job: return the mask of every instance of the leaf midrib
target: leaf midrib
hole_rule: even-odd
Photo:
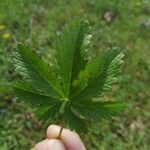
[[[26,57],[22,57],[24,56],[20,54],[20,55],[23,59],[24,60],[25,60],[27,64],[31,66],[35,71],[34,72],[38,73],[44,81],[46,81],[56,92],[60,97],[61,95],[55,87],[51,84],[50,83],[49,81],[44,78],[46,77],[43,77],[43,76],[38,70],[32,63],[32,62],[29,61],[31,60],[27,60]],[[43,59],[41,58],[39,59],[42,59],[43,63],[45,63]],[[20,52],[19,51],[19,53],[20,53]],[[49,95],[49,97],[50,97],[50,96]],[[57,97],[56,96],[56,98],[57,98]]]
[[[79,34],[81,30],[81,26],[80,26],[80,29],[78,30],[78,35],[77,35],[76,44],[75,44],[76,45],[74,50],[73,61],[72,61],[72,67],[71,67],[71,77],[70,77],[70,84],[69,84],[69,94],[68,94],[68,98],[70,98],[70,94],[73,94],[71,93],[71,87],[74,79],[73,79],[73,70],[74,68],[73,67],[75,65],[74,62],[75,61],[74,58],[75,58],[76,52],[80,52],[81,55],[81,51],[79,51],[80,50],[83,43],[84,37],[82,38],[82,42],[81,41],[79,41],[79,36],[80,34]],[[78,42],[80,42],[80,45],[78,46]],[[78,50],[78,51],[77,51]]]

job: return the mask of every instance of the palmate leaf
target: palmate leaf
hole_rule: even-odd
[[[45,122],[52,123],[50,122],[56,123],[61,120],[68,127],[72,130],[75,130],[80,133],[83,132],[87,132],[90,124],[99,121],[104,118],[105,119],[118,115],[124,109],[124,105],[122,102],[102,101],[101,100],[106,91],[111,90],[112,85],[116,82],[119,74],[122,61],[123,55],[122,51],[117,48],[109,49],[99,56],[95,57],[89,61],[86,56],[86,52],[90,41],[89,28],[87,22],[79,20],[73,20],[70,24],[64,31],[60,37],[56,53],[57,63],[56,67],[54,68],[48,64],[47,64],[33,51],[31,49],[19,44],[17,48],[13,50],[12,56],[14,63],[15,69],[22,77],[21,81],[17,82],[13,85],[16,96],[21,100],[31,105],[35,111],[35,115],[41,120]]]
[[[59,40],[59,44],[57,48],[57,60],[59,67],[59,73],[61,80],[62,88],[64,92],[66,98],[67,98],[69,94],[69,90],[71,86],[72,81],[76,78],[79,72],[84,68],[85,64],[85,58],[84,58],[86,50],[86,47],[89,43],[89,38],[88,40],[89,35],[87,35],[88,29],[88,23],[83,21],[75,20],[70,23],[69,27],[65,29],[63,33],[60,37]]]
[[[104,118],[105,119],[107,119],[111,117],[111,116],[115,116],[119,114],[125,107],[122,103],[118,102],[113,102],[108,101],[104,102],[89,102],[83,103],[83,102],[79,104],[80,103],[73,104],[74,109],[80,114],[84,116],[87,120],[96,121],[98,121]]]
[[[63,101],[59,100],[60,99],[53,98],[49,96],[44,95],[39,91],[35,90],[31,85],[21,81],[13,84],[14,90],[16,94],[16,96],[20,98],[20,100],[24,101],[34,107],[36,107],[39,109],[35,110],[35,113],[38,118],[43,120],[46,121],[48,120],[50,124],[50,120],[54,120],[56,115],[56,114],[60,113],[58,111],[60,108]]]
[[[100,74],[103,71],[104,63],[103,57],[97,57],[93,58],[91,62],[87,63],[84,70],[81,71],[77,79],[75,80],[74,80],[72,89],[73,93],[75,93],[76,96],[79,92],[80,92],[88,85],[88,81],[90,81]],[[75,96],[73,94],[72,93],[71,97]]]
[[[41,92],[35,89],[29,84],[23,81],[20,81],[13,84],[14,91],[15,89],[16,96],[20,97],[20,99],[32,105],[33,106],[44,106],[56,104],[58,102],[63,102],[58,99],[54,98],[53,98],[49,96],[45,95]]]
[[[71,130],[75,130],[79,133],[86,132],[88,131],[86,122],[84,122],[86,121],[82,119],[77,116],[77,114],[75,114],[72,110],[71,105],[67,105],[65,109],[65,111],[64,115],[65,121],[69,126],[69,127]]]
[[[86,100],[92,100],[92,98],[96,98],[101,96],[105,91],[109,91],[114,83],[117,81],[117,76],[118,76],[120,71],[120,67],[123,61],[122,60],[123,56],[124,56],[122,52],[117,48],[112,48],[114,49],[110,49],[103,54],[103,56],[100,62],[99,58],[95,58],[91,63],[87,64],[87,66],[81,75],[81,79],[79,76],[79,82],[83,83],[83,80],[85,80],[83,85],[82,86],[82,90],[73,97],[73,99],[79,101]],[[84,96],[84,100],[83,98]]]
[[[53,97],[61,97],[59,96],[61,93],[62,95],[59,81],[57,77],[57,74],[53,68],[52,68],[41,59],[35,52],[30,49],[26,47],[21,44],[19,44],[17,49],[12,53],[12,57],[14,62],[15,70],[22,76],[24,80],[31,83],[36,89],[40,90],[46,94],[50,95]]]

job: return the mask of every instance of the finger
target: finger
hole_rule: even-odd
[[[86,150],[86,149],[78,134],[74,132],[67,129],[63,129],[62,133],[60,138],[65,145],[67,149],[68,150]],[[58,135],[60,131],[60,127],[55,125],[50,125],[47,130],[47,138],[49,139],[58,138]]]
[[[38,144],[35,145],[34,150],[66,150],[66,149],[64,145],[60,140],[54,139],[47,139],[43,140],[43,141],[38,143]]]

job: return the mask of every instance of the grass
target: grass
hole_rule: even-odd
[[[123,100],[128,106],[127,111],[123,113],[120,117],[114,118],[110,121],[104,121],[98,125],[93,126],[92,133],[82,138],[87,144],[88,149],[95,150],[148,150],[150,149],[150,134],[148,134],[150,130],[150,113],[149,108],[150,104],[149,100],[150,96],[150,75],[149,77],[150,71],[150,38],[149,34],[150,28],[150,22],[149,18],[150,14],[150,4],[148,0],[116,0],[112,1],[106,0],[71,0],[47,0],[43,1],[37,0],[12,0],[0,0],[1,5],[0,6],[0,150],[8,150],[6,149],[16,150],[23,149],[21,150],[29,149],[38,141],[44,137],[44,131],[46,128],[34,118],[29,107],[23,105],[17,102],[15,98],[12,96],[10,82],[18,77],[14,72],[13,66],[10,60],[10,52],[19,40],[29,45],[34,48],[46,59],[51,57],[47,54],[50,50],[55,49],[57,35],[59,34],[65,24],[72,18],[79,16],[90,21],[92,29],[94,45],[91,45],[91,53],[97,54],[109,46],[116,45],[127,50],[122,75],[119,86],[114,86],[113,94],[109,92],[109,96],[119,100]],[[104,19],[106,12],[112,12],[113,14],[112,20],[109,22]]]

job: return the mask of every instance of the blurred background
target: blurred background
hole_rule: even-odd
[[[150,150],[150,1],[148,0],[64,0],[0,0],[0,150],[26,150],[31,148],[35,143],[43,138],[46,128],[34,118],[30,108],[27,106],[17,102],[11,92],[10,82],[16,78],[14,71],[13,65],[10,59],[10,53],[18,41],[21,41],[37,50],[44,58],[49,57],[49,52],[55,48],[58,34],[60,33],[63,27],[69,20],[78,16],[81,18],[89,20],[92,30],[93,35],[91,48],[90,49],[91,54],[105,49],[109,46],[116,46],[126,49],[125,62],[123,67],[122,76],[120,79],[120,85],[113,87],[113,92],[108,95],[118,100],[122,100],[127,104],[128,108],[121,116],[108,121],[104,120],[101,124],[92,126],[92,132],[82,138],[85,142],[89,150]]]

